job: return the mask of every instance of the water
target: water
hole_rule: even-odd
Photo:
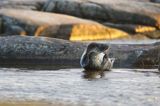
[[[48,70],[34,70],[7,68],[0,68],[0,100],[20,100],[24,101],[28,100],[43,101],[53,102],[58,101],[66,103],[71,103],[75,105],[85,105],[102,106],[106,105],[113,106],[137,106],[135,105],[144,106],[149,106],[153,105],[155,106],[159,106],[160,102],[160,75],[157,71],[157,69],[134,70],[130,69],[114,69],[110,72],[105,72],[103,77],[100,78],[99,72],[89,73],[84,73],[82,69],[70,69],[52,70],[54,71]]]

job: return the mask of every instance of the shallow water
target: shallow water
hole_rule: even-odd
[[[160,102],[160,75],[157,71],[157,69],[134,70],[130,69],[114,69],[110,72],[105,72],[103,77],[99,78],[99,72],[89,73],[84,73],[82,69],[64,69],[51,71],[49,70],[33,70],[6,68],[0,68],[0,101],[7,100],[20,100],[24,101],[29,100],[55,102],[55,101],[66,102],[74,104],[83,105],[99,105],[97,106],[105,105],[116,106],[114,105],[123,106],[137,106],[135,105],[144,106],[149,106],[153,105],[155,106],[159,106]]]

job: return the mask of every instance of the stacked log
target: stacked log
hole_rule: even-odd
[[[43,6],[47,0],[0,0],[0,8],[9,8],[20,9],[35,10],[41,10]]]
[[[24,35],[26,30],[26,34],[31,35],[38,36],[42,36],[58,38],[70,40],[74,41],[79,40],[94,40],[111,39],[127,37],[128,35],[126,32],[116,29],[110,27],[104,26],[103,25],[93,21],[82,19],[71,16],[59,14],[51,13],[45,13],[36,11],[24,10],[5,9],[2,9],[1,8],[0,13],[2,16],[5,27],[7,32],[14,30],[19,30],[16,32],[20,32],[16,34],[20,34],[23,33]],[[9,30],[6,29],[8,28]]]
[[[96,20],[100,20],[109,22],[113,22],[128,23],[146,25],[153,26],[159,28],[160,28],[160,19],[159,21],[160,15],[160,11],[159,4],[155,4],[147,2],[141,2],[126,0],[97,0],[99,1],[95,0],[62,0],[64,1],[58,0],[50,0],[44,7],[44,11],[54,12],[72,15],[74,16],[86,18]]]

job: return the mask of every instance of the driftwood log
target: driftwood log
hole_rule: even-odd
[[[43,6],[45,3],[46,2],[48,1],[46,0],[0,0],[0,8],[9,8],[20,9],[35,10],[41,10]]]
[[[70,67],[79,67],[79,58],[82,53],[85,46],[85,45],[78,43],[73,43],[71,42],[58,39],[43,37],[37,37],[31,36],[33,37],[27,36],[24,37],[20,36],[10,36],[6,37],[0,37],[0,66],[3,67],[12,67],[31,68],[38,68],[43,69],[41,68],[50,69],[54,69]]]
[[[88,43],[73,42],[69,42],[69,41],[52,38],[44,37],[35,37],[23,36],[25,37],[19,36],[9,36],[7,37],[0,37],[0,66],[3,67],[12,67],[31,68],[50,69],[67,68],[80,67],[79,62],[81,56],[85,48],[87,47]],[[116,59],[114,64],[114,68],[156,68],[158,67],[160,50],[160,44],[158,41],[157,43],[147,44],[110,44],[110,57],[114,57]]]
[[[42,36],[58,38],[70,40],[92,40],[107,39],[124,38],[128,36],[129,35],[125,32],[114,28],[108,27],[96,22],[88,20],[78,18],[71,16],[59,14],[51,13],[47,13],[35,11],[25,10],[21,10],[15,9],[17,10],[11,9],[0,9],[0,14],[2,18],[4,27],[3,26],[4,30],[3,32],[7,35],[19,34],[23,35],[28,34],[26,35]]]
[[[126,32],[135,34],[136,33],[143,33],[148,32],[146,33],[151,32],[157,31],[156,30],[156,28],[154,27],[141,25],[131,24],[123,24],[109,23],[103,23],[104,25],[109,26],[111,27],[120,29],[126,31]]]
[[[154,26],[158,28],[160,28],[160,4],[156,3],[144,2],[140,2],[132,0],[108,0],[49,0],[44,6],[44,11],[61,13],[65,14],[69,14],[75,16],[91,19],[96,20],[106,21],[108,22],[127,23],[137,24],[144,25]]]

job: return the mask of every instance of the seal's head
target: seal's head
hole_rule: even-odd
[[[109,47],[107,44],[94,43],[90,43],[92,44],[89,44],[87,48],[82,55],[80,62],[81,66],[86,70],[110,70],[112,67],[114,60],[115,59],[109,58],[108,59]]]

